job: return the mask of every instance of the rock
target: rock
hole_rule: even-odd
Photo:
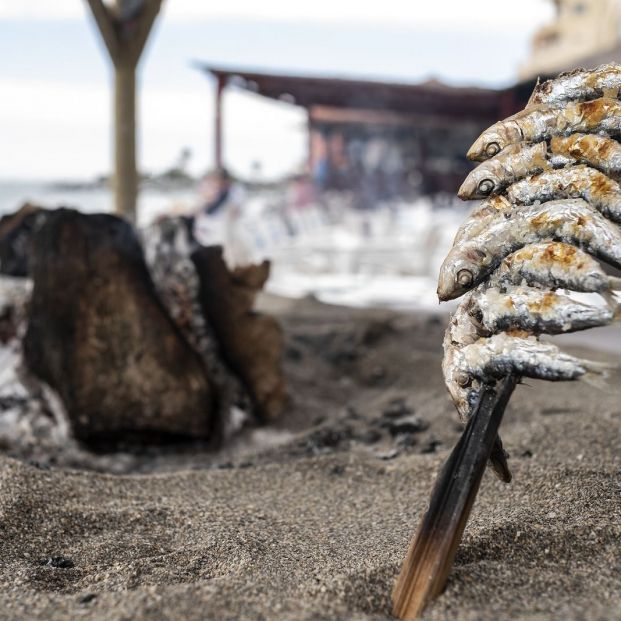
[[[141,247],[130,225],[122,219],[109,215],[84,215],[68,208],[49,213],[45,222],[35,233],[30,269],[34,284],[27,331],[24,341],[24,357],[29,370],[59,393],[74,434],[78,439],[93,445],[129,438],[142,441],[176,438],[208,439],[211,434],[214,392],[200,357],[187,342],[158,299],[144,261]]]
[[[72,559],[62,556],[52,556],[41,560],[40,565],[47,566],[60,569],[69,569],[74,567],[75,565]]]
[[[398,397],[391,400],[386,408],[382,412],[382,417],[389,419],[395,419],[406,416],[411,414],[415,411],[409,407],[406,403],[405,399],[401,397]]]
[[[437,440],[431,440],[423,445],[420,450],[420,454],[429,454],[436,453],[438,448],[442,443]]]
[[[373,455],[377,458],[384,461],[388,461],[394,459],[398,457],[400,453],[398,449],[395,448],[384,451],[377,452]]]
[[[344,465],[340,464],[337,464],[332,466],[330,470],[330,474],[334,476],[342,476],[345,472],[346,469]]]
[[[419,433],[426,430],[429,426],[427,422],[419,416],[412,414],[412,415],[394,420],[387,420],[382,422],[381,426],[385,428],[390,432],[392,436],[396,436],[404,434],[408,434]]]
[[[374,429],[366,429],[356,433],[355,438],[356,440],[365,444],[372,444],[376,443],[381,440],[382,434],[378,430]]]
[[[384,338],[389,335],[395,334],[397,331],[390,320],[371,320],[365,328],[364,328],[361,339],[361,343],[366,347],[370,347],[375,345]]]
[[[337,424],[339,425],[321,427],[312,431],[304,436],[298,443],[298,448],[306,455],[316,455],[349,448],[350,441],[355,437],[352,429],[349,425]]]
[[[97,598],[97,595],[94,593],[88,593],[81,595],[78,599],[78,603],[82,605],[85,605],[91,602]]]
[[[417,440],[414,433],[408,432],[404,433],[400,433],[395,436],[395,443],[398,447],[407,449],[413,447],[417,442]]]

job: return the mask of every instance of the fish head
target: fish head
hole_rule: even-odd
[[[482,388],[481,384],[477,379],[473,379],[470,375],[461,370],[455,369],[448,378],[446,383],[449,393],[454,404],[462,421],[467,422],[478,400]]]
[[[482,199],[487,197],[501,189],[501,182],[489,162],[484,162],[470,172],[462,184],[457,193],[459,198],[463,200]]]
[[[514,120],[506,120],[494,124],[480,135],[467,152],[467,158],[472,161],[484,161],[496,155],[508,146],[521,141],[523,137],[520,127]]]
[[[492,258],[486,249],[478,246],[475,239],[454,246],[448,254],[441,266],[438,281],[437,294],[440,301],[446,301],[459,297],[477,285],[486,276],[486,269],[492,262]]]

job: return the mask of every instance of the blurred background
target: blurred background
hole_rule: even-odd
[[[274,263],[267,291],[297,298],[311,293],[324,301],[356,306],[386,306],[404,309],[436,309],[435,280],[438,268],[467,209],[453,195],[471,166],[463,155],[482,129],[524,107],[537,76],[545,77],[573,67],[621,59],[621,3],[616,0],[525,0],[519,3],[446,0],[424,3],[387,0],[378,4],[343,2],[286,3],[275,0],[205,3],[188,0],[168,0],[159,5],[136,71],[136,163],[138,178],[135,219],[142,226],[165,214],[195,214],[197,235],[203,243],[225,243],[229,264],[249,263],[268,256]],[[26,201],[47,206],[67,205],[89,212],[115,210],[114,181],[114,70],[91,7],[104,6],[127,37],[133,37],[146,3],[141,0],[115,2],[0,0],[0,134],[3,148],[0,170],[0,214],[14,211]]]

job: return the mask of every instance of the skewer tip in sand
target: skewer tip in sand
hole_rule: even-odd
[[[505,408],[517,382],[516,377],[510,376],[501,381],[497,387],[488,386],[482,393],[468,424],[437,479],[431,497],[428,510],[423,517],[411,542],[399,576],[393,591],[393,613],[397,618],[407,621],[417,619],[428,603],[442,592],[446,583],[487,463],[496,442],[497,433]]]

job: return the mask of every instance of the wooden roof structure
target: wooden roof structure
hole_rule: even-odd
[[[461,154],[484,128],[513,114],[526,105],[535,81],[526,82],[503,89],[471,87],[453,87],[434,80],[419,83],[385,82],[371,80],[280,74],[195,62],[196,68],[216,80],[215,96],[214,159],[217,168],[223,168],[222,93],[231,86],[275,100],[299,106],[306,109],[309,129],[308,150],[308,170],[317,170],[316,163],[328,159],[330,171],[336,171],[328,183],[332,187],[351,186],[365,162],[356,160],[349,171],[343,161],[352,159],[343,153],[343,145],[337,146],[338,136],[360,136],[382,135],[400,143],[408,163],[404,164],[403,177],[407,184],[407,171],[416,167],[423,177],[427,193],[443,190],[454,193],[470,166]]]
[[[222,87],[232,85],[272,99],[283,101],[309,109],[315,106],[371,110],[379,110],[416,116],[422,115],[455,120],[470,120],[482,123],[492,123],[513,113],[523,106],[527,98],[522,103],[519,88],[495,89],[472,87],[454,87],[432,80],[416,84],[330,77],[287,75],[213,65],[208,63],[195,63],[196,68],[215,77]]]

